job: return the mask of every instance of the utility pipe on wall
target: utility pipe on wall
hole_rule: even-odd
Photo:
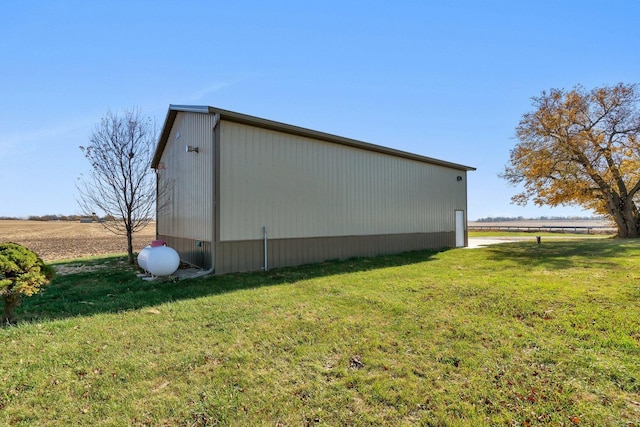
[[[268,257],[267,240],[267,230],[266,226],[267,225],[263,226],[263,230],[264,250],[264,263],[263,270],[266,271],[268,270],[268,265],[267,261]]]

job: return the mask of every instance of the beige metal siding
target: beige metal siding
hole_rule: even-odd
[[[466,210],[466,173],[463,171],[284,133],[222,120],[220,127],[220,241],[261,239],[263,226],[267,226],[270,239],[399,234],[453,232],[455,228],[454,210],[459,209]]]
[[[378,235],[289,239],[277,239],[268,241],[268,268],[270,269],[355,257],[369,257],[385,254],[393,254],[415,250],[436,249],[455,246],[455,235],[451,232],[447,233],[441,232],[424,234]],[[216,249],[215,272],[219,274],[242,271],[256,271],[264,268],[264,252],[263,241],[255,240],[253,241],[239,241],[217,242]]]
[[[198,241],[213,242],[214,152],[213,115],[179,112],[172,128],[158,168],[158,188],[157,231],[158,235],[171,236]],[[199,152],[186,153],[186,145],[197,146]]]

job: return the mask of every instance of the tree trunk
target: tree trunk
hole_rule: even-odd
[[[4,306],[2,316],[2,325],[6,325],[14,322],[15,318],[14,317],[14,310],[18,305],[20,301],[20,296],[16,294],[5,295],[4,300]]]
[[[639,219],[634,214],[633,204],[629,206],[625,206],[617,211],[612,213],[617,227],[617,237],[624,238],[635,238],[640,237]]]
[[[128,230],[127,230],[127,242],[128,262],[131,265],[135,264],[134,263],[133,248],[132,240],[133,236],[132,235],[132,231]]]

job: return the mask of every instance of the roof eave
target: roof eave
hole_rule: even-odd
[[[297,135],[353,147],[366,150],[441,166],[463,171],[474,171],[476,168],[389,148],[335,135],[274,121],[208,106],[170,105],[152,162],[151,167],[157,169],[163,151],[167,143],[170,132],[178,112],[188,112],[204,114],[218,114],[221,120],[226,120],[234,122]]]

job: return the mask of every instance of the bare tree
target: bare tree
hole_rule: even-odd
[[[79,204],[85,215],[95,216],[98,211],[103,216],[116,218],[112,221],[107,220],[102,222],[103,226],[115,234],[126,235],[129,264],[134,264],[132,237],[135,232],[145,227],[152,220],[155,206],[156,190],[155,176],[150,166],[157,135],[157,128],[152,118],[144,117],[138,109],[126,110],[122,116],[109,111],[95,127],[88,146],[79,146],[91,165],[90,177],[80,177],[76,186],[80,194]]]

